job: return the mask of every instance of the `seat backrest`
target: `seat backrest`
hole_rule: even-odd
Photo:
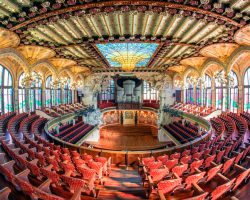
[[[217,154],[216,160],[216,163],[220,163],[225,152],[225,150],[223,150],[221,151]]]
[[[189,163],[191,159],[191,155],[187,155],[189,156],[185,156],[180,159],[180,162],[184,164],[188,164]]]
[[[163,162],[161,163],[165,163],[168,159],[169,158],[168,155],[162,155],[164,156],[159,156],[158,155],[157,160]]]
[[[188,164],[182,164],[184,165],[179,165],[175,166],[172,170],[172,172],[177,174],[178,176],[182,176],[184,172],[188,169]]]
[[[61,177],[64,182],[68,184],[71,192],[74,192],[80,188],[84,188],[85,183],[84,181],[80,179],[67,176],[63,175]]]
[[[176,165],[178,164],[178,160],[176,159],[172,159],[174,160],[169,160],[164,163],[165,166],[170,170]]]
[[[202,172],[200,173],[188,176],[185,180],[185,182],[187,185],[186,184],[186,189],[190,189],[191,188],[193,183],[196,183],[205,176],[206,172]]]
[[[223,166],[222,174],[223,174],[227,173],[229,169],[232,165],[235,159],[235,157],[234,157],[230,159],[225,162]]]
[[[60,179],[59,175],[54,171],[50,171],[46,169],[42,168],[40,170],[44,176],[45,176],[49,179],[50,179],[52,183],[58,183]]]
[[[193,161],[190,165],[191,172],[189,173],[194,173],[195,172],[195,168],[199,169],[202,164],[203,164],[204,160],[204,159],[201,160]]]
[[[167,194],[173,191],[177,186],[181,185],[182,181],[182,178],[177,178],[179,179],[173,179],[162,181],[157,184],[158,188],[158,190],[160,190],[164,193],[162,194]]]
[[[19,178],[15,178],[15,181],[16,183],[24,193],[30,196],[31,196],[34,191],[34,190],[33,186],[29,183]]]
[[[210,181],[220,170],[222,168],[222,164],[219,165],[214,167],[210,169],[207,173],[208,177],[207,175],[207,179],[206,182]]]
[[[237,155],[234,162],[236,164],[238,164],[242,157],[243,157],[244,151],[243,151]]]
[[[212,161],[213,163],[214,158],[215,160],[216,154],[215,154],[211,156],[210,156],[205,159],[205,166],[203,167],[207,168],[210,167],[211,163]]]
[[[250,173],[250,168],[248,169],[243,172],[236,178],[235,185],[233,188],[233,190],[236,190],[241,183],[246,179],[249,177]]]
[[[162,166],[162,162],[160,161],[156,161],[154,162],[149,162],[148,161],[147,166],[150,170],[153,169],[157,169],[161,167]]]
[[[161,180],[166,176],[170,173],[169,172],[168,168],[165,168],[161,169],[153,169],[150,171],[150,175],[152,178],[153,182],[157,182]]]
[[[216,200],[226,193],[226,192],[230,190],[232,186],[235,181],[235,178],[230,181],[222,185],[221,185],[213,190],[211,194],[212,200]]]

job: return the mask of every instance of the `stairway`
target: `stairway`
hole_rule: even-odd
[[[137,170],[131,167],[127,170],[123,167],[113,167],[110,176],[105,178],[105,181],[103,186],[101,186],[100,191],[98,195],[98,200],[139,200],[146,199],[146,198],[140,175],[138,174]]]

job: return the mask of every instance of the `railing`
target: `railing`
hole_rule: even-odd
[[[67,147],[76,150],[81,153],[86,153],[94,155],[92,156],[99,155],[105,156],[107,157],[111,156],[114,163],[119,164],[117,163],[122,163],[126,165],[132,164],[137,161],[137,157],[141,157],[152,156],[152,155],[157,156],[164,154],[171,154],[175,152],[179,152],[187,148],[192,147],[200,143],[201,142],[209,139],[211,135],[211,126],[209,122],[202,118],[191,114],[180,112],[179,111],[179,115],[194,121],[205,128],[208,131],[203,135],[190,142],[176,146],[160,149],[153,150],[135,151],[137,150],[130,151],[123,149],[125,150],[108,150],[92,148],[81,146],[80,146],[63,141],[58,138],[57,138],[50,134],[48,130],[49,130],[56,125],[61,121],[59,120],[65,119],[70,116],[64,116],[51,120],[47,123],[45,127],[45,131],[50,138],[55,142],[59,143],[65,147]],[[178,112],[178,110],[172,109],[173,112]]]

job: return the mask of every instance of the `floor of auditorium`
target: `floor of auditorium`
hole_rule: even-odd
[[[157,135],[158,131],[157,129],[151,126],[147,125],[110,125],[100,128],[100,138],[98,142],[87,142],[90,144],[96,147],[96,148],[116,150],[142,150],[155,149],[163,147],[167,145],[171,142],[159,142]]]

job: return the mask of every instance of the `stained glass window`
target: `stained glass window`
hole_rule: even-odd
[[[128,65],[136,67],[146,67],[152,56],[156,50],[159,44],[155,43],[107,43],[105,44],[98,44],[96,45],[99,50],[107,60],[111,67],[122,67]]]
[[[5,113],[14,111],[13,110],[13,82],[12,77],[10,73],[6,68],[1,65],[0,66],[0,113]]]
[[[22,113],[20,112],[25,112],[26,110],[26,105],[25,94],[25,90],[22,86],[21,84],[24,77],[24,73],[23,73],[19,76],[18,87],[18,102],[19,112]]]
[[[201,93],[200,86],[197,85],[196,90],[196,104],[200,106],[201,104]]]
[[[203,106],[210,107],[212,106],[212,86],[211,77],[209,75],[205,74],[205,87],[203,91]]]
[[[250,68],[249,66],[245,73],[244,78],[244,111],[250,112]]]
[[[237,113],[238,107],[238,98],[239,100],[238,91],[238,80],[237,76],[235,72],[231,71],[230,74],[231,78],[232,77],[234,81],[234,86],[231,88],[230,89],[229,97],[230,103],[230,111],[233,112]]]
[[[158,92],[159,94],[158,90],[157,90],[152,87],[151,86],[148,82],[144,81],[143,82],[143,100],[158,100]]]

